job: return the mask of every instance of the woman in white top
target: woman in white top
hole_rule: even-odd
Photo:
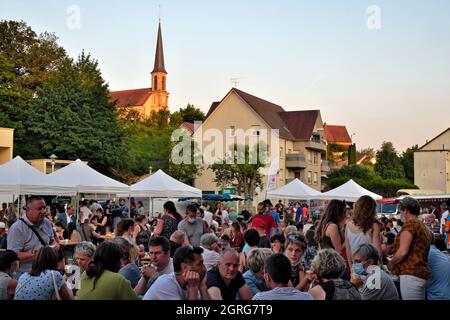
[[[355,204],[351,219],[346,226],[345,235],[345,244],[348,260],[352,262],[352,253],[362,244],[372,244],[377,250],[380,256],[382,256],[380,226],[376,218],[376,201],[369,196],[361,196]]]

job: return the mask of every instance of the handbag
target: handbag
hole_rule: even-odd
[[[52,281],[54,289],[54,299],[52,300],[62,300],[60,296],[58,287],[56,281],[55,275],[53,270],[51,271],[52,277]]]

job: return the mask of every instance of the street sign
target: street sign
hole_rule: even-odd
[[[221,193],[221,194],[226,195],[224,194],[231,195],[236,195],[236,188],[222,188]]]

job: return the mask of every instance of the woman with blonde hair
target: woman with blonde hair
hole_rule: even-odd
[[[376,217],[376,201],[369,196],[362,196],[356,202],[349,222],[347,223],[345,231],[345,246],[349,261],[352,261],[353,252],[362,244],[372,244],[377,249],[379,256],[382,256],[380,225]]]
[[[341,279],[340,276],[345,269],[345,262],[342,256],[334,250],[329,248],[330,249],[324,249],[319,251],[311,263],[311,268],[307,275],[308,279],[313,286],[309,291],[315,300],[361,300],[361,296],[357,289],[353,284],[346,280]]]

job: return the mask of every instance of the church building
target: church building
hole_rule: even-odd
[[[151,88],[146,88],[116,91],[110,92],[111,101],[116,101],[118,109],[123,109],[127,112],[133,111],[138,113],[143,119],[150,117],[152,111],[158,112],[160,110],[168,110],[168,100],[169,94],[166,88],[166,83],[167,73],[165,69],[161,25],[159,22],[158,29],[157,44],[153,71],[151,74]]]

